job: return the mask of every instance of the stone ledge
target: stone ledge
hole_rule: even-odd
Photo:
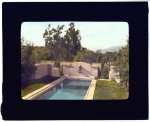
[[[86,77],[80,76],[73,76],[65,75],[64,77],[69,79],[80,80],[94,80],[96,78],[93,76]]]
[[[84,100],[93,100],[95,90],[96,84],[96,80],[92,80],[88,90],[84,98]]]

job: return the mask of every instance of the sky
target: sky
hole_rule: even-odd
[[[82,46],[94,51],[102,49],[104,49],[117,46],[124,46],[127,44],[127,40],[129,37],[129,30],[128,23],[124,22],[74,22],[75,26],[76,29],[80,30],[81,40],[81,44]],[[59,25],[65,25],[64,29],[62,30],[66,31],[69,27],[70,22],[23,22],[21,26],[21,36],[25,37],[24,38],[30,42],[34,43],[35,46],[44,46],[45,42],[43,36],[45,29],[47,29],[48,25],[51,24],[51,28],[55,28]],[[64,32],[63,33],[64,35]]]

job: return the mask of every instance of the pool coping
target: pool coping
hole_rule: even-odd
[[[95,89],[96,85],[96,81],[98,80],[92,80],[90,85],[84,98],[84,100],[93,100]]]
[[[93,76],[87,76],[89,77],[82,76],[73,76],[65,75],[64,77],[67,79],[82,80],[94,80],[96,78]]]

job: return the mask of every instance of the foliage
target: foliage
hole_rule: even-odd
[[[94,52],[86,48],[83,48],[81,45],[81,37],[80,32],[79,30],[75,28],[75,24],[74,23],[70,23],[68,28],[65,32],[64,29],[64,25],[58,25],[57,28],[51,28],[51,25],[49,24],[43,35],[43,37],[45,40],[45,48],[46,46],[49,51],[50,49],[50,59],[55,61],[81,61],[89,63],[95,62],[100,63],[102,63],[102,66],[106,64],[104,63],[110,62],[114,60],[116,56],[114,55],[117,53],[108,52],[104,54],[102,54],[101,50],[96,50],[98,51]],[[47,58],[48,59],[49,61],[49,58]]]
[[[67,56],[69,61],[73,60],[74,56],[76,56],[77,52],[81,49],[81,45],[80,41],[81,41],[80,31],[75,29],[75,27],[74,23],[70,23],[69,26],[68,31],[67,29],[66,33],[64,37],[67,50]]]
[[[129,51],[129,42],[128,40],[128,44],[124,47],[118,52],[117,58],[115,62],[115,68],[116,66],[115,70],[117,70],[120,74],[121,81],[127,85],[128,85],[129,79],[129,53],[128,55]]]
[[[40,46],[41,47],[35,46],[33,50],[33,52],[35,63],[38,63],[44,60],[51,60],[54,56],[53,52],[47,48]]]
[[[80,42],[81,38],[79,30],[76,30],[75,27],[74,23],[70,23],[69,26],[68,30],[66,30],[64,35],[62,36],[64,25],[58,25],[57,28],[51,28],[51,25],[49,24],[47,29],[45,31],[43,35],[43,37],[45,40],[45,47],[48,47],[46,48],[53,52],[54,56],[55,57],[51,57],[51,60],[60,61],[66,60],[71,61],[73,60],[73,58],[81,48],[81,46]]]
[[[109,66],[106,64],[101,70],[101,78],[104,79],[108,79],[109,77]]]
[[[81,62],[85,62],[89,63],[96,62],[96,56],[94,52],[90,50],[86,49],[88,48],[83,48],[82,50],[78,51],[77,55],[74,57],[73,61]]]
[[[111,52],[101,53],[101,51],[99,50],[96,51],[97,59],[98,64],[100,61],[101,65],[101,78],[107,79],[108,77],[109,79],[109,73],[110,65],[112,64],[109,64],[115,61],[117,56],[117,52]]]
[[[103,54],[102,54],[101,50],[97,50],[95,54],[96,54],[96,62],[99,63],[102,61]]]
[[[57,27],[58,28],[51,28],[51,25],[49,24],[47,29],[45,31],[43,35],[43,37],[45,40],[45,47],[53,53],[53,57],[50,58],[56,61],[60,59],[60,57],[64,51],[64,47],[63,49],[64,43],[63,44],[64,40],[62,36],[61,36],[63,28],[64,28],[64,25],[60,26],[59,24]]]
[[[21,74],[22,82],[22,86],[28,83],[32,77],[34,73],[35,69],[34,64],[35,62],[33,54],[32,55],[33,49],[33,44],[30,43],[26,41],[25,43],[24,38],[22,38],[21,41]]]
[[[98,68],[98,78],[102,77],[101,76],[101,71],[99,67]]]

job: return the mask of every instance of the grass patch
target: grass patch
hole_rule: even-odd
[[[115,81],[100,81],[98,80],[96,84],[95,92],[94,95],[94,99],[97,100],[115,100],[124,99],[128,99],[128,93],[129,95],[128,91],[123,88],[119,88],[116,83]]]
[[[21,96],[23,97],[28,94],[46,85],[48,83],[33,83],[31,84],[26,87],[21,89]]]
[[[31,81],[30,84],[28,84],[22,87],[21,90],[21,96],[23,97],[32,92],[50,83],[53,81],[58,79],[60,77],[53,77],[49,75],[43,77],[42,78]]]

